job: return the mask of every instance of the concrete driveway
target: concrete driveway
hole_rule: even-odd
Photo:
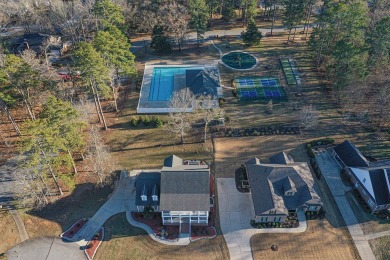
[[[250,239],[253,235],[261,233],[295,233],[304,232],[307,226],[304,212],[298,212],[299,228],[279,228],[259,229],[251,228],[250,221],[255,215],[251,193],[241,193],[237,191],[234,178],[217,178],[218,201],[219,209],[220,223],[222,231],[230,253],[230,259],[234,260],[253,259],[250,242]]]
[[[130,174],[126,171],[122,171],[118,183],[118,185],[113,193],[107,202],[95,213],[93,217],[89,219],[87,224],[70,240],[77,243],[81,246],[85,246],[92,238],[98,231],[103,224],[112,216],[121,212],[132,211],[136,209],[135,204],[135,175]]]
[[[316,156],[315,158],[318,165],[326,182],[329,187],[338,207],[346,225],[349,231],[357,249],[361,258],[365,260],[374,260],[375,257],[370,246],[369,245],[368,240],[365,236],[347,199],[345,196],[345,192],[349,190],[350,188],[344,185],[341,179],[340,174],[341,169],[332,156],[326,149],[321,149],[316,152]]]
[[[85,260],[86,256],[83,250],[80,250],[80,246],[75,243],[64,243],[60,238],[56,237],[44,237],[42,238],[36,238],[27,240],[23,242],[11,249],[6,253],[8,260],[29,260],[33,259],[40,260],[38,259],[53,260]]]

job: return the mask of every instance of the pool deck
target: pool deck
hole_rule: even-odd
[[[143,113],[147,114],[154,113],[165,113],[174,112],[174,109],[169,107],[169,100],[149,100],[151,88],[150,90],[153,73],[154,68],[165,68],[169,67],[184,68],[209,68],[218,69],[216,61],[208,61],[208,63],[203,61],[203,63],[181,64],[175,64],[157,63],[153,62],[150,63],[146,62],[145,66],[143,78],[137,110],[137,113]],[[186,79],[180,76],[178,77],[174,76],[174,86],[179,86]],[[222,88],[221,86],[217,89],[218,93],[218,97],[223,96],[222,92]],[[218,70],[218,81],[221,82],[219,72]],[[177,87],[173,91],[178,91]],[[188,112],[193,112],[190,108]]]

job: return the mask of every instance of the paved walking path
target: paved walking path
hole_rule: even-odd
[[[220,224],[226,242],[230,253],[230,259],[234,260],[253,259],[250,242],[250,238],[255,234],[268,233],[300,233],[306,231],[307,225],[305,215],[303,211],[298,211],[299,228],[278,228],[256,229],[250,226],[250,221],[254,216],[254,211],[251,193],[241,193],[237,191],[234,178],[217,178],[217,188],[218,192]]]
[[[177,240],[176,241],[170,240],[166,240],[156,237],[154,233],[150,227],[142,223],[136,221],[132,218],[131,213],[132,212],[126,212],[126,216],[129,223],[134,226],[140,228],[141,228],[146,231],[151,238],[155,241],[166,245],[177,245],[184,246],[190,244],[190,240],[189,237],[181,237]]]
[[[75,235],[71,241],[78,243],[81,246],[85,246],[92,238],[96,234],[100,228],[106,221],[110,217],[121,212],[131,211],[135,210],[135,185],[134,187],[135,180],[135,176],[130,175],[127,171],[122,171],[118,183],[118,185],[114,192],[107,202],[97,211],[93,217],[89,219],[86,225],[77,233]]]
[[[11,215],[14,220],[18,230],[21,242],[25,241],[25,240],[29,239],[29,236],[26,230],[24,223],[19,214],[17,210],[11,209],[9,209],[9,211]]]
[[[340,177],[340,171],[341,169],[329,152],[323,150],[323,152],[316,154],[316,160],[320,169],[329,187],[339,209],[346,225],[349,231],[357,249],[361,258],[364,260],[375,260],[375,257],[370,246],[368,242],[368,237],[364,235],[363,230],[362,230],[346,197],[344,193],[350,189],[344,185]]]
[[[365,235],[365,238],[368,240],[379,238],[385,236],[390,236],[390,230],[389,230],[387,231],[386,231],[374,233],[369,234]]]

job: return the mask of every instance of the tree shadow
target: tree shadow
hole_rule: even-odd
[[[40,209],[36,209],[28,210],[26,213],[30,215],[51,221],[58,223],[60,225],[63,232],[69,228],[80,219],[92,217],[96,212],[107,200],[114,188],[114,182],[115,176],[109,183],[101,187],[98,187],[91,183],[86,183],[78,184],[70,195],[66,196],[46,205],[46,206]]]

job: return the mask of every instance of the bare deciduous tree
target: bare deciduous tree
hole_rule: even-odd
[[[168,127],[169,131],[179,135],[182,145],[184,142],[184,137],[188,131],[191,127],[190,116],[189,112],[192,112],[195,107],[195,97],[189,88],[185,88],[178,91],[174,92],[170,102],[169,107],[172,112],[169,113],[169,118]]]
[[[198,110],[197,111],[199,117],[204,123],[204,141],[206,144],[207,136],[207,128],[209,124],[212,120],[218,119],[224,116],[224,112],[218,105],[218,101],[214,96],[210,95],[205,95],[207,96],[202,96],[197,99],[196,106]]]
[[[104,185],[107,181],[111,175],[113,171],[113,159],[106,146],[103,142],[98,129],[92,124],[90,131],[90,140],[89,155],[89,159],[91,162],[91,169],[93,173],[97,179],[99,185]]]
[[[300,115],[300,125],[305,129],[310,129],[317,125],[318,123],[318,111],[311,105],[306,105],[308,106],[304,106],[300,112],[299,117]]]

